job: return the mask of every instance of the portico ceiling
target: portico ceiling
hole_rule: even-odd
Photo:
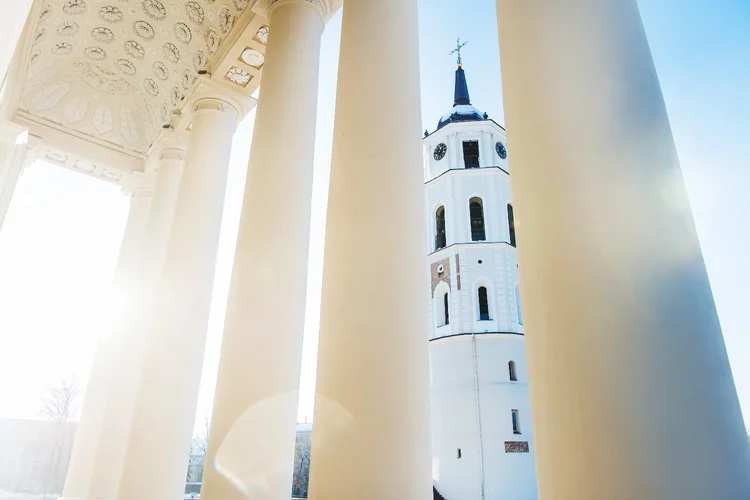
[[[164,126],[169,123],[172,113],[182,107],[182,101],[200,72],[205,70],[230,33],[237,18],[252,4],[253,0],[44,0],[33,40],[18,110],[36,119],[54,124],[137,153],[145,153]]]

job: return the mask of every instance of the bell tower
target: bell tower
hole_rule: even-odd
[[[537,498],[536,480],[522,313],[520,298],[513,209],[510,191],[510,169],[504,128],[471,104],[466,75],[461,63],[460,50],[463,46],[459,39],[453,108],[443,116],[432,133],[426,132],[423,140],[428,232],[425,236],[431,280],[428,298],[430,307],[431,398],[432,404],[434,481],[437,492],[448,500],[531,500]]]

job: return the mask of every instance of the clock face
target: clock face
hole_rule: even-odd
[[[499,157],[504,160],[507,158],[507,150],[505,146],[500,142],[497,142],[495,146],[496,151]]]
[[[433,155],[434,159],[438,161],[442,160],[445,156],[447,151],[447,147],[445,143],[440,143],[435,149]]]

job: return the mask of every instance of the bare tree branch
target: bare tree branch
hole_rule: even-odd
[[[210,420],[206,417],[204,420],[204,428],[198,434],[193,437],[191,454],[189,463],[187,476],[188,482],[200,482],[202,479],[208,446],[208,438],[210,430]]]
[[[48,386],[46,394],[42,398],[42,404],[39,413],[48,419],[60,423],[68,423],[76,421],[77,411],[77,400],[80,393],[75,378],[67,379],[63,378],[56,386]]]

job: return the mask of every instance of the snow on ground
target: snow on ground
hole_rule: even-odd
[[[55,494],[45,494],[47,495],[37,494],[19,493],[0,490],[0,500],[59,500],[59,495]],[[198,494],[194,494],[190,495],[185,495],[185,500],[197,500],[200,498]]]
[[[47,495],[38,494],[18,493],[0,490],[0,500],[59,500],[59,495],[55,494],[45,494]]]

